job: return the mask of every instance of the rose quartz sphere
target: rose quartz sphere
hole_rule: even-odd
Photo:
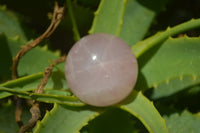
[[[90,105],[97,106],[107,106],[115,104],[121,101],[129,95],[135,85],[138,73],[138,66],[136,58],[133,54],[130,47],[121,39],[115,36],[108,34],[101,33],[89,35],[84,37],[75,44],[69,52],[66,62],[65,69],[65,73],[68,84],[71,90],[74,94],[76,96],[82,101]]]

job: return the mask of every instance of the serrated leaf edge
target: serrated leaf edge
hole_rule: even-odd
[[[132,110],[124,105],[120,106],[121,109],[130,113],[131,114],[132,114],[137,118],[140,120],[150,133],[154,133],[154,132],[145,121],[140,115],[135,112],[133,111],[135,110]],[[145,99],[149,101],[150,104],[151,104],[153,108],[159,115],[159,116],[163,123],[165,123],[167,122],[166,121],[164,118],[163,119],[155,107],[153,103],[153,101],[150,101],[145,97]],[[142,95],[143,96],[142,92],[141,91],[137,93],[139,94],[137,95]],[[167,130],[166,124],[165,125],[166,130],[165,128],[166,132],[167,133],[168,133],[168,128]]]
[[[196,78],[200,78],[200,74],[199,76],[195,75],[180,75],[182,76],[174,77],[170,77],[170,78],[166,80],[155,84],[151,86],[149,86],[149,88],[154,87],[152,88],[157,89],[159,85],[164,84],[168,85],[172,80],[179,79],[180,81],[180,83],[183,79],[183,78],[187,77],[191,77],[192,80],[195,81],[198,79]],[[200,82],[200,81],[199,80],[199,82]]]

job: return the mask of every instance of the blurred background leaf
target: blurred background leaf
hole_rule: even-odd
[[[164,116],[164,117],[166,121],[166,123],[170,133],[199,133],[200,129],[200,116],[199,112],[198,114],[193,114],[189,112],[186,110],[184,110],[181,114],[175,113],[169,116]]]

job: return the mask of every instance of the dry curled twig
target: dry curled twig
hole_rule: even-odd
[[[33,41],[26,45],[22,47],[22,48],[17,54],[15,58],[13,58],[12,73],[12,79],[17,79],[18,77],[18,73],[17,69],[19,61],[28,51],[35,47],[45,39],[49,37],[55,30],[61,21],[62,18],[64,13],[64,7],[59,7],[57,3],[55,3],[53,15],[52,14],[52,19],[51,23],[45,32],[40,36]],[[14,99],[16,103],[15,106],[16,106],[15,111],[15,117],[16,121],[21,128],[23,124],[21,120],[22,108],[20,102],[21,104],[21,99],[20,99],[16,96],[15,95]],[[40,115],[39,104],[34,104],[31,109],[30,112],[35,120],[37,116],[41,116]],[[25,129],[24,132],[28,130],[26,129]],[[30,121],[35,121],[31,119]],[[37,118],[38,120],[39,118],[39,117]],[[39,115],[37,115],[38,113]]]
[[[35,124],[40,117],[40,114],[39,103],[37,103],[33,104],[33,105],[30,110],[30,111],[32,115],[32,117],[29,121],[27,125],[25,125],[21,126],[20,131],[19,129],[18,133],[24,133],[33,127],[34,127]]]
[[[63,56],[58,59],[53,61],[53,64],[49,64],[49,65],[45,70],[44,75],[43,73],[43,78],[41,82],[38,86],[35,91],[35,93],[43,93],[45,85],[46,85],[48,80],[50,76],[54,65],[56,65],[65,61],[66,57],[65,55]],[[40,117],[41,116],[40,114],[39,103],[34,101],[32,106],[30,110],[31,114],[32,114],[32,118],[29,120],[28,124],[21,127],[18,133],[25,133],[23,132],[27,131],[33,127],[36,123]]]
[[[60,23],[64,13],[64,7],[59,7],[57,3],[55,3],[54,11],[53,13],[53,17],[50,25],[46,31],[40,36],[33,41],[31,42],[27,45],[23,46],[21,50],[17,53],[16,57],[13,60],[12,71],[13,71],[12,75],[12,79],[16,79],[18,76],[18,74],[17,69],[20,58],[21,58],[30,50],[35,47],[41,42],[45,39],[49,37],[55,30],[56,28],[59,24]]]

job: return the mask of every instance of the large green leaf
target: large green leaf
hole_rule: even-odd
[[[123,21],[123,17],[126,4],[126,0],[114,0],[116,1],[101,0],[100,4],[97,11],[95,13],[95,18],[94,18],[92,27],[89,33],[97,33],[101,32],[108,33],[119,36],[120,34]]]
[[[34,133],[56,133],[54,132],[64,133],[68,132],[69,133],[78,133],[81,129],[83,126],[87,125],[88,121],[99,115],[99,112],[94,110],[88,109],[87,107],[81,108],[66,107],[66,106],[55,104],[53,109],[49,112],[47,112],[45,116],[41,122],[38,122],[35,130]]]
[[[180,114],[176,113],[172,114],[169,116],[164,116],[164,117],[166,121],[166,123],[170,133],[199,133],[200,129],[200,115],[199,113],[195,114],[193,114],[185,110],[185,111]]]
[[[19,76],[23,76],[33,74],[35,73],[44,71],[47,66],[49,65],[49,61],[51,61],[54,59],[58,59],[59,57],[59,55],[55,53],[48,51],[47,48],[36,47],[23,56],[19,62],[18,70]],[[4,75],[7,75],[7,78],[12,76],[11,75],[12,59],[12,58],[16,56],[17,52],[21,49],[20,46],[22,44],[24,45],[26,43],[21,43],[18,39],[12,39],[8,38],[2,34],[0,36],[0,42],[1,46],[0,53],[4,56],[9,58],[1,58],[0,60],[2,65],[0,66],[3,67],[0,71],[0,75],[1,73],[3,74],[0,78],[6,78],[6,76]],[[63,71],[64,68],[64,64],[61,65],[63,66],[60,66]]]
[[[147,32],[153,20],[157,13],[161,11],[163,9],[165,5],[167,0],[161,0],[163,1],[157,0],[146,1],[144,0],[127,0],[126,6],[123,18],[123,23],[120,35],[120,37],[124,40],[131,46],[135,44],[139,41],[143,39],[143,38]],[[156,3],[156,6],[154,7],[155,4],[153,3]]]
[[[148,130],[151,133],[168,133],[168,130],[165,124],[165,122],[163,118],[161,117],[159,113],[154,106],[153,103],[148,100],[141,92],[139,93],[134,92],[133,95],[130,96],[130,99],[135,99],[129,103],[128,101],[127,104],[122,105],[120,108],[124,110],[129,112],[131,114],[138,118],[144,125]]]
[[[110,108],[94,108],[93,110],[92,106],[89,110],[87,107],[78,108],[70,107],[65,107],[60,105],[56,105],[52,111],[46,115],[44,119],[39,123],[36,129],[36,132],[44,132],[42,133],[49,132],[55,132],[56,128],[60,133],[67,132],[74,133],[79,132],[82,127],[86,125],[90,120],[95,118],[100,112],[108,110]],[[135,90],[132,95],[128,99],[123,102],[123,105],[120,106],[121,109],[126,111],[140,120],[149,131],[149,132],[156,133],[168,133],[164,120],[160,115],[158,111],[156,110],[154,106],[147,98],[142,95],[142,93],[137,93]],[[56,125],[55,123],[56,120]]]
[[[154,96],[152,97],[157,98],[162,96],[166,96],[175,93],[180,90],[192,85],[199,83],[200,81],[198,80],[200,76],[200,61],[199,63],[200,55],[199,51],[200,49],[200,38],[195,38],[181,37],[183,38],[178,38],[176,39],[170,38],[160,46],[155,47],[143,55],[139,60],[141,68],[141,72],[138,80],[138,84],[139,88],[145,88],[144,84],[146,83],[146,87],[150,88],[153,87],[155,88]]]
[[[24,33],[22,29],[18,20],[14,14],[15,13],[13,13],[9,11],[7,11],[5,6],[0,6],[0,33],[5,33],[7,37],[8,36],[10,38],[16,37],[20,39],[22,41],[26,42],[26,38]]]
[[[154,0],[150,2],[149,1],[131,0],[119,0],[111,1],[101,0],[101,2],[99,6],[97,11],[95,12],[95,16],[92,27],[89,33],[97,33],[101,32],[105,33],[109,33],[114,35],[119,36],[124,40],[131,46],[143,38],[147,31],[152,21],[156,14],[157,13],[163,8],[166,3],[166,0],[161,1],[157,0]],[[155,7],[154,3],[157,3]]]
[[[176,78],[173,78],[166,82],[162,83],[159,84],[153,91],[151,95],[151,99],[152,97],[154,100],[162,97],[166,97],[172,95],[189,87],[196,85],[200,83],[200,77],[194,77],[190,75],[191,76],[184,76]]]
[[[114,108],[107,111],[88,123],[89,124],[80,131],[82,131],[81,133],[118,133],[146,133],[148,132],[139,120],[132,116],[126,111],[122,110],[118,108]]]
[[[37,47],[35,48],[30,51],[20,60],[18,68],[19,75],[21,76],[33,74],[35,73],[44,71],[47,66],[48,68],[48,66],[50,62],[48,61],[52,61],[54,59],[58,59],[59,57],[58,55],[54,54],[46,49],[43,48],[43,49],[39,47]],[[63,71],[64,68],[64,64],[61,67]],[[11,45],[11,47],[16,47],[16,44],[15,46]]]

